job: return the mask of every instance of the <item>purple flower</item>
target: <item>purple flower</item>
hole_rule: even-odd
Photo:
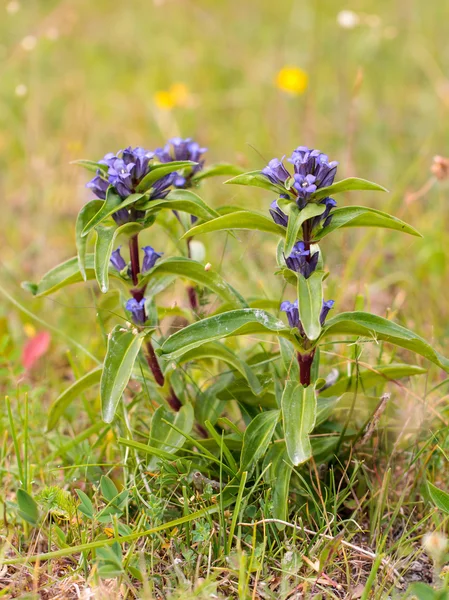
[[[288,223],[288,216],[279,208],[278,204],[278,200],[274,200],[271,204],[269,211],[272,218],[275,223],[284,227],[287,227]]]
[[[202,155],[207,151],[207,148],[200,147],[198,143],[189,138],[184,139],[179,137],[174,137],[162,148],[158,148],[155,152],[156,157],[162,162],[166,163],[174,161],[191,161],[199,163],[193,167],[187,177],[177,172],[172,185],[178,188],[186,188],[191,187],[192,176],[203,168],[205,160],[201,160]]]
[[[297,192],[298,197],[297,202],[300,209],[304,208],[308,200],[313,193],[317,190],[316,179],[314,175],[311,174],[303,175],[295,172],[294,176],[294,182],[293,187]]]
[[[154,152],[149,151],[141,147],[133,148],[129,147],[123,150],[122,159],[127,164],[134,164],[134,168],[132,174],[134,181],[139,182],[149,171],[149,162],[154,156]]]
[[[296,300],[292,303],[288,301],[283,301],[280,306],[280,309],[285,312],[287,316],[288,322],[291,328],[295,327],[302,330],[302,325],[299,319],[298,300]]]
[[[266,176],[272,183],[284,186],[286,181],[290,178],[290,174],[285,167],[283,163],[285,156],[280,160],[276,158],[271,159],[267,166],[262,170],[262,174]]]
[[[295,173],[303,176],[312,175],[316,178],[314,182],[317,188],[327,187],[333,183],[338,165],[337,161],[329,162],[328,156],[318,150],[308,148],[304,146],[299,146],[292,154],[288,161],[294,165]]]
[[[323,301],[322,309],[320,315],[320,322],[321,326],[324,326],[326,318],[329,312],[333,307],[335,303],[332,299],[328,301]]]
[[[103,172],[101,169],[98,169],[95,177],[90,181],[86,185],[86,187],[92,189],[93,193],[99,198],[103,200],[106,198],[106,193],[109,186],[109,182],[102,176]]]
[[[330,214],[331,210],[337,206],[337,202],[332,198],[328,197],[320,201],[320,205],[321,204],[327,205],[326,206],[325,210],[322,215],[313,218],[311,228],[312,230],[316,228],[323,221],[323,227],[327,227],[332,220],[332,215]]]
[[[154,182],[152,185],[151,191],[149,199],[152,200],[165,198],[169,192],[169,188],[175,181],[178,173],[171,173],[164,176],[160,179]]]
[[[109,153],[108,153],[97,163],[101,164],[109,166],[107,167],[111,166],[114,161],[117,157],[119,153],[117,153],[117,155],[111,152]]]
[[[163,255],[163,253],[159,253],[154,250],[151,246],[146,246],[141,249],[144,251],[144,257],[142,267],[142,273],[146,272],[153,268],[158,259]]]
[[[291,253],[288,257],[285,257],[287,267],[292,270],[300,273],[307,279],[315,271],[320,253],[316,252],[309,258],[310,254],[310,250],[305,250],[305,246],[303,241],[299,241],[294,246]]]
[[[132,313],[133,322],[139,325],[143,325],[146,321],[145,308],[145,303],[146,299],[142,298],[139,302],[134,298],[132,298],[127,301],[126,306],[126,310]]]
[[[121,251],[121,247],[120,245],[117,249],[112,252],[110,259],[110,261],[112,265],[116,270],[120,272],[126,267],[126,263],[122,256],[121,257],[120,249]]]
[[[115,188],[118,194],[124,199],[133,193],[133,180],[132,173],[136,165],[135,163],[130,162],[126,162],[122,159],[116,158],[111,164],[108,171],[109,177],[108,176],[109,181]]]

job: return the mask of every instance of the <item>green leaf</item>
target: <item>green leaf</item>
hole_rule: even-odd
[[[235,184],[239,185],[260,187],[264,189],[268,190],[277,194],[285,194],[289,193],[284,186],[272,183],[268,178],[259,171],[253,171],[238,175],[229,180],[226,181],[225,184]],[[291,197],[294,196],[290,193]]]
[[[172,455],[176,453],[184,444],[186,437],[174,429],[171,425],[188,435],[191,433],[194,422],[194,413],[192,405],[186,404],[176,413],[161,405],[157,408],[152,417],[150,435],[148,445],[154,448],[157,448]],[[153,470],[159,467],[160,459],[156,456],[152,456],[147,466],[148,470]]]
[[[295,203],[291,203],[289,213],[284,252],[287,257],[291,254],[293,247],[297,240],[302,225],[306,220],[321,215],[326,210],[326,206],[322,204],[308,204],[301,211]]]
[[[309,435],[312,431],[315,425],[317,408],[317,402],[313,384],[306,387],[295,381],[288,380],[285,386],[281,404],[285,441],[288,455],[294,466],[296,466],[308,460],[312,455],[312,449]]]
[[[75,232],[76,238],[76,244],[78,255],[78,259],[79,269],[86,282],[85,261],[87,242],[87,237],[81,235],[85,227],[98,212],[103,204],[102,200],[97,199],[89,202],[83,206],[78,215],[76,222]]]
[[[272,488],[272,517],[286,522],[288,514],[289,492],[289,486],[293,467],[287,454],[285,442],[276,442],[271,445],[265,458],[263,467],[270,465],[265,476],[267,481]],[[286,526],[280,523],[276,523],[277,530],[283,530]]]
[[[96,174],[98,169],[99,169],[106,173],[108,169],[108,165],[104,164],[102,164],[92,161],[84,159],[78,159],[80,160],[71,161],[70,164],[79,165]]]
[[[192,180],[197,183],[204,179],[216,176],[220,176],[225,175],[234,176],[242,174],[244,172],[241,168],[231,164],[225,163],[217,163],[204,168],[193,175]]]
[[[118,491],[114,483],[109,477],[105,476],[101,476],[100,482],[100,486],[103,497],[110,503],[118,496]]]
[[[417,237],[422,237],[418,231],[403,221],[386,213],[371,208],[358,206],[346,206],[348,207],[337,208],[331,212],[332,219],[329,225],[314,233],[314,239],[318,241],[330,233],[342,227],[374,227],[385,228],[404,232]]]
[[[239,335],[263,333],[280,335],[293,342],[296,341],[294,337],[286,327],[284,323],[270,314],[260,309],[251,309],[247,308],[223,313],[202,320],[192,324],[175,333],[166,340],[158,352],[167,356],[168,359],[175,359],[192,349],[202,345],[207,342],[218,340],[226,337]]]
[[[428,491],[432,501],[435,505],[439,509],[448,514],[449,514],[449,493],[442,490],[431,483],[427,482]]]
[[[285,229],[275,223],[270,219],[258,213],[247,211],[237,211],[219,217],[215,219],[210,220],[205,223],[196,226],[190,229],[183,237],[189,237],[211,232],[238,229],[255,230],[272,233],[283,236],[285,235]]]
[[[85,226],[81,234],[84,237],[93,229],[114,213],[135,203],[144,197],[144,195],[139,193],[133,194],[124,200],[117,194],[114,188],[110,186],[107,191],[106,198],[100,209]]]
[[[50,406],[47,424],[47,430],[53,429],[71,402],[77,398],[86,390],[100,382],[103,367],[99,367],[85,375],[76,381],[56,399],[54,403]]]
[[[439,366],[447,372],[449,372],[449,360],[430,346],[425,340],[413,332],[384,318],[363,312],[345,312],[334,317],[327,322],[320,339],[333,335],[348,334],[352,334],[365,337],[372,341],[379,340],[387,342],[407,349],[426,358]]]
[[[94,516],[94,508],[92,503],[88,496],[80,489],[75,489],[76,494],[77,494],[81,504],[77,507],[80,512],[88,518],[92,520]]]
[[[361,390],[384,384],[390,381],[397,380],[402,378],[416,375],[425,374],[427,370],[416,365],[400,364],[390,364],[388,365],[381,365],[375,366],[368,370],[364,370],[356,375],[342,377],[333,385],[319,393],[320,397],[324,397],[338,396],[346,392],[353,391],[358,387]]]
[[[18,513],[20,517],[33,526],[36,526],[39,520],[39,511],[38,506],[36,502],[26,490],[19,488],[17,491],[17,503],[19,508]]]
[[[296,352],[294,346],[287,340],[281,337],[278,338],[280,348],[281,356],[284,367],[287,373],[288,378],[294,380],[299,380],[299,366]]]
[[[323,188],[317,190],[311,197],[312,200],[318,200],[338,193],[350,191],[360,191],[364,190],[388,192],[387,189],[373,182],[359,178],[351,177],[335,183],[330,186]]]
[[[299,317],[305,333],[309,340],[316,340],[319,336],[321,332],[320,316],[323,300],[323,291],[322,284],[324,275],[324,271],[314,271],[307,280],[301,273],[297,273],[298,279],[298,301]]]
[[[166,198],[159,200],[150,200],[143,203],[139,203],[137,207],[142,210],[146,210],[150,213],[156,212],[165,208],[188,213],[206,221],[216,218],[220,215],[211,208],[196,194],[189,190],[178,189],[170,191]]]
[[[206,358],[218,359],[228,364],[238,371],[245,378],[254,394],[258,395],[262,392],[262,387],[259,380],[249,365],[238,357],[231,349],[218,342],[210,342],[184,353],[178,363],[179,364],[185,363],[191,361],[195,361]]]
[[[155,182],[169,174],[186,168],[196,166],[198,163],[191,161],[173,161],[169,163],[162,163],[151,165],[149,173],[144,177],[136,188],[136,192],[142,193],[146,192],[152,187]]]
[[[243,444],[240,462],[240,474],[247,470],[249,475],[254,468],[259,459],[262,458],[267,450],[279,419],[280,410],[270,410],[272,411],[263,412],[255,416],[246,429],[243,440]]]
[[[110,259],[114,246],[116,238],[120,235],[126,235],[131,236],[137,234],[142,230],[142,226],[134,221],[120,226],[105,227],[101,226],[96,229],[97,237],[94,255],[94,266],[96,278],[101,291],[105,294],[109,288],[109,273]]]
[[[142,343],[145,333],[135,333],[131,330],[122,328],[118,324],[109,335],[108,340],[107,352],[104,364],[100,385],[100,390],[103,420],[107,423],[112,422],[119,401],[127,385],[131,375],[133,367]]]
[[[23,282],[22,287],[37,297],[46,296],[66,286],[83,281],[83,278],[79,270],[78,257],[74,257],[57,266],[44,275],[40,282],[36,284],[28,282]],[[87,254],[85,258],[85,272],[86,280],[91,280],[95,279],[94,261],[94,254]],[[111,266],[109,269],[109,276],[121,279],[119,273]]]
[[[243,297],[216,272],[212,270],[206,271],[204,265],[191,259],[179,257],[180,258],[170,258],[160,261],[147,273],[139,279],[139,285],[143,286],[150,282],[156,277],[169,274],[188,279],[206,287],[215,293],[225,301],[231,303],[233,307],[238,307],[247,306]]]

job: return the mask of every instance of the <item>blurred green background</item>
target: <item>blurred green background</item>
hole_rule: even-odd
[[[32,311],[86,343],[93,337],[96,311],[87,292],[80,287],[63,290],[54,298],[34,300],[19,288],[23,279],[35,280],[55,264],[75,254],[74,224],[77,211],[91,196],[85,186],[90,174],[68,163],[79,158],[97,159],[130,144],[156,148],[172,135],[192,136],[209,149],[206,160],[234,162],[247,169],[261,168],[271,157],[289,154],[297,145],[315,146],[340,162],[337,179],[354,174],[378,182],[390,189],[390,194],[371,193],[339,195],[338,204],[368,204],[404,219],[421,231],[424,239],[376,230],[338,232],[323,244],[330,275],[327,296],[337,299],[336,311],[353,308],[355,294],[364,294],[365,306],[380,315],[391,314],[446,351],[449,312],[446,298],[449,212],[446,183],[429,181],[433,155],[448,155],[449,65],[446,2],[414,0],[361,0],[348,3],[326,0],[245,0],[151,0],[114,3],[104,0],[4,1],[0,6],[0,108],[1,284]],[[244,293],[281,298],[282,282],[274,276],[276,239],[258,234],[241,232],[236,239],[223,235],[204,237],[208,260]],[[199,194],[214,206],[230,203],[266,210],[273,198],[265,191],[224,186],[217,179],[206,183]],[[153,227],[151,243],[169,255],[178,250],[163,230]],[[287,66],[300,80],[299,88],[288,91],[281,70]],[[2,300],[1,312],[9,313],[12,307]],[[427,184],[428,192],[414,194]]]

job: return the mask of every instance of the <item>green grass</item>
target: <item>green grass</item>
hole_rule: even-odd
[[[127,411],[111,426],[101,422],[98,396],[88,391],[71,404],[54,430],[45,431],[50,404],[72,383],[104,358],[106,334],[116,321],[95,286],[66,288],[50,298],[34,299],[19,287],[22,280],[36,280],[51,267],[75,254],[73,227],[78,210],[90,196],[84,187],[86,172],[68,163],[79,158],[96,159],[128,144],[156,147],[175,134],[192,135],[209,148],[208,161],[230,161],[250,171],[302,144],[318,147],[340,161],[339,177],[358,175],[385,185],[391,194],[366,194],[368,204],[402,218],[423,233],[423,240],[379,230],[341,231],[323,244],[329,270],[328,293],[340,311],[366,308],[414,329],[447,356],[449,312],[444,285],[449,276],[449,215],[447,182],[436,182],[419,198],[412,195],[429,181],[433,155],[447,155],[449,95],[446,13],[443,2],[363,0],[353,6],[322,0],[316,2],[252,0],[245,2],[162,0],[142,3],[29,0],[13,15],[0,6],[0,193],[2,198],[0,296],[0,398],[8,397],[0,414],[0,509],[3,568],[0,572],[0,597],[76,597],[76,589],[93,588],[97,598],[285,598],[352,598],[400,597],[411,581],[441,582],[420,542],[425,532],[448,532],[448,518],[430,503],[425,480],[447,490],[449,445],[446,379],[439,369],[400,351],[395,360],[428,367],[428,374],[386,385],[391,398],[368,440],[361,438],[328,464],[310,463],[296,470],[290,501],[289,525],[282,531],[270,519],[271,489],[262,479],[262,465],[250,477],[232,507],[207,482],[201,491],[195,485],[190,460],[162,461],[161,472],[146,469],[146,455],[133,444],[147,443],[150,418],[157,404],[145,390],[130,388]],[[269,235],[241,232],[234,238],[223,235],[203,236],[208,259],[238,291],[280,300],[284,289],[280,278],[273,278],[276,245]],[[390,347],[367,344],[349,347],[333,344],[323,354],[323,375],[335,366],[341,373],[394,356]],[[266,212],[271,194],[206,181],[200,194],[214,207],[234,203]],[[21,354],[30,326],[52,332],[52,347],[30,374],[21,368]],[[295,65],[307,71],[310,85],[303,95],[288,96],[273,83],[283,65]],[[337,419],[344,423],[354,399],[355,407],[350,427],[361,428],[370,414],[370,401],[359,391],[346,397]],[[155,105],[155,93],[179,82],[188,87],[188,104],[164,111]],[[16,493],[21,486],[39,503],[40,517],[37,528],[19,516]],[[116,500],[105,495],[103,475],[129,497],[108,523],[101,516]],[[225,482],[233,461],[223,447],[217,461],[203,473],[212,480]],[[350,31],[337,25],[337,12],[352,7],[362,15],[362,24]],[[159,228],[154,244],[169,256],[177,253],[177,241],[167,230]],[[164,306],[187,303],[181,283],[163,296]],[[92,498],[92,519],[78,512],[78,489]],[[225,430],[243,418],[233,402]],[[358,193],[348,193],[338,204],[359,204]],[[27,52],[21,40],[35,35],[37,47]],[[125,536],[127,542],[117,548],[116,538]]]

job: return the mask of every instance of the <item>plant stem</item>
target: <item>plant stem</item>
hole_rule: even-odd
[[[157,385],[163,387],[165,383],[165,378],[160,366],[152,344],[149,338],[146,343],[147,352],[146,357],[147,361]],[[138,239],[138,234],[136,234],[129,239],[129,248],[131,264],[131,275],[134,286],[138,285],[138,276],[140,272],[139,250]],[[177,413],[183,405],[177,396],[171,384],[166,399],[171,408]],[[145,288],[135,288],[130,291],[134,298],[139,302],[144,296]]]
[[[152,344],[150,340],[147,340],[146,345],[148,353],[146,357],[149,366],[152,372],[154,377],[157,384],[162,387],[165,383],[165,379],[159,364]]]
[[[194,286],[188,286],[187,289],[188,296],[190,305],[192,310],[196,313],[197,313],[199,306],[198,298],[196,290]],[[190,245],[192,238],[190,237],[188,238],[187,239],[187,247],[188,257],[191,258],[191,249]]]
[[[310,353],[302,354],[298,352],[297,355],[300,371],[300,383],[305,386],[310,385],[311,381],[311,369],[314,357],[315,352],[314,350]]]

